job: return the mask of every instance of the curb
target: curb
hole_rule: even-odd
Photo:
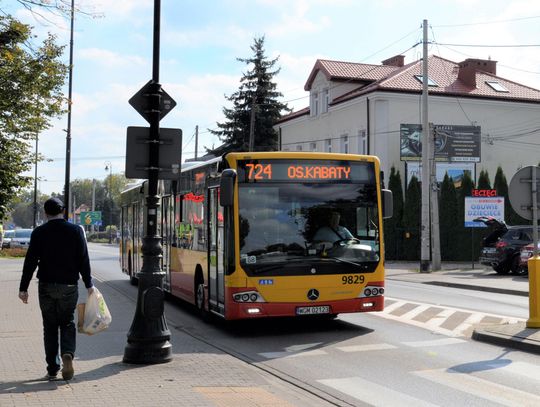
[[[536,341],[516,336],[512,336],[503,333],[490,331],[489,328],[483,328],[474,330],[471,338],[474,340],[513,349],[535,354],[540,354],[540,344]]]
[[[480,291],[496,293],[505,294],[529,297],[529,291],[516,290],[499,288],[474,285],[470,285],[458,283],[445,282],[441,281],[429,281],[427,282],[422,282],[422,284],[426,284],[430,285],[441,286],[464,289]]]

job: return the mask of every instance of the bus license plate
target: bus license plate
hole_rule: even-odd
[[[297,307],[296,310],[296,314],[299,315],[310,315],[325,314],[329,314],[330,312],[330,306],[326,305],[327,306],[315,306]]]

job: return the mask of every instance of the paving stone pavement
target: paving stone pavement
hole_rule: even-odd
[[[94,336],[77,334],[77,350],[74,362],[75,378],[68,382],[61,379],[49,382],[41,379],[46,373],[45,367],[41,319],[37,296],[37,280],[33,278],[29,291],[29,304],[23,304],[18,297],[18,288],[22,266],[22,259],[0,259],[0,406],[51,406],[55,405],[74,406],[190,406],[246,407],[271,406],[327,406],[331,404],[301,389],[192,337],[176,329],[172,336],[173,360],[168,363],[149,365],[126,364],[122,362],[127,332],[133,318],[134,302],[103,284],[96,284],[105,297],[114,320],[109,329]],[[84,299],[86,294],[80,282],[80,301]]]

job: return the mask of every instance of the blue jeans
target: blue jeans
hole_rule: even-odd
[[[58,353],[59,345],[59,331],[60,333],[60,354],[70,353],[74,355],[76,347],[76,329],[74,321],[74,313],[78,299],[78,289],[77,285],[71,285],[40,282],[38,291],[40,307],[42,313],[44,336],[44,342],[47,366],[48,373],[54,375],[60,370],[60,361]]]

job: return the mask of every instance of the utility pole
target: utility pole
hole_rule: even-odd
[[[198,157],[198,141],[199,131],[199,127],[200,126],[196,125],[195,132],[195,156],[194,154],[195,161]]]
[[[432,266],[432,271],[437,271],[441,269],[440,235],[439,220],[438,189],[438,185],[436,175],[435,146],[435,142],[437,135],[437,130],[430,122],[430,132],[433,136],[430,138],[431,142],[430,149],[433,153],[431,156],[431,164],[430,168],[431,174],[430,181],[431,191],[430,189],[431,197],[431,232]]]
[[[429,270],[430,256],[430,210],[429,206],[430,182],[429,153],[429,139],[428,106],[428,25],[427,20],[423,20],[423,56],[422,79],[423,88],[422,99],[422,161],[422,169],[421,174],[422,178],[421,191],[421,222],[420,226],[421,236],[421,253],[420,272],[426,273],[431,271]]]
[[[74,0],[71,0],[71,17],[70,40],[69,74],[68,89],[68,116],[66,142],[66,154],[65,175],[64,198],[64,205],[65,209],[64,218],[69,220],[69,212],[70,204],[69,206],[70,190],[70,173],[71,151],[71,124],[72,102],[72,87],[73,79],[72,81],[73,71],[73,45],[74,23]]]

